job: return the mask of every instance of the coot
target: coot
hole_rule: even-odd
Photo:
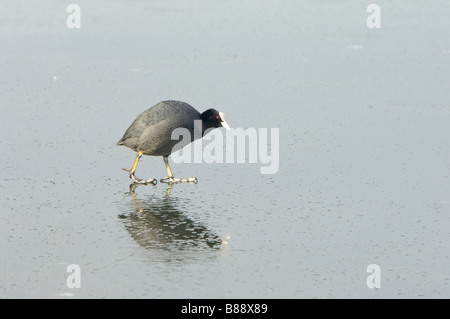
[[[134,163],[131,169],[123,169],[129,172],[129,176],[134,182],[142,184],[157,184],[155,179],[142,180],[138,178],[134,175],[138,162],[142,155],[162,156],[168,173],[168,177],[163,178],[159,181],[171,183],[184,181],[193,182],[197,182],[197,178],[175,178],[172,173],[168,161],[168,156],[196,139],[204,136],[206,130],[212,128],[224,127],[230,129],[226,121],[223,113],[213,109],[209,109],[202,113],[200,113],[190,105],[184,102],[171,100],[167,101],[162,101],[140,114],[126,131],[122,138],[117,143],[117,145],[125,145],[138,153]],[[190,140],[172,140],[172,132],[178,128],[182,128],[187,129],[190,133]],[[201,132],[195,132],[194,128],[200,128],[200,125],[195,125],[195,120],[201,120]]]

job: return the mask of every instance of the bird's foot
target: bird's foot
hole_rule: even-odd
[[[124,171],[130,172],[129,176],[135,183],[140,184],[146,184],[144,185],[151,184],[155,185],[157,184],[157,180],[153,178],[151,179],[146,180],[137,178],[129,169],[123,168]]]
[[[133,175],[130,175],[130,178],[137,184],[142,184],[146,185],[151,184],[155,185],[157,184],[157,180],[153,178],[151,179],[146,180],[137,178]]]
[[[166,177],[160,179],[161,184],[162,183],[172,184],[176,183],[187,182],[191,183],[196,184],[198,181],[196,177],[184,178]]]

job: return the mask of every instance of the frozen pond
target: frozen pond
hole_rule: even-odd
[[[446,1],[379,1],[381,29],[367,27],[367,3],[359,1],[166,1],[79,1],[81,28],[67,28],[66,1],[18,1],[3,2],[0,14],[0,235],[0,298],[450,298],[449,244],[450,240],[450,4]],[[261,174],[260,158],[256,163],[172,163],[172,171],[181,177],[197,176],[199,183],[130,187],[131,181],[121,167],[131,167],[137,153],[115,145],[137,115],[161,100],[183,100],[201,111],[212,107],[224,112],[231,128],[279,129],[279,169],[273,174]],[[138,177],[159,179],[167,175],[162,158],[143,156],[137,170]],[[67,287],[68,265],[78,265],[80,289]],[[367,278],[379,278],[381,288],[369,288]],[[370,264],[377,264],[382,272],[366,272]]]

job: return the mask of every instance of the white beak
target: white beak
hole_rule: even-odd
[[[225,116],[224,113],[220,112],[219,111],[219,115],[221,119],[222,120],[221,125],[227,129],[228,130],[230,130],[230,126],[228,124],[225,120]]]
[[[221,121],[221,125],[227,129],[228,130],[230,130],[230,127],[227,122],[223,121],[222,123]]]

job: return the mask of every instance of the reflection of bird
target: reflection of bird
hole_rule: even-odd
[[[210,248],[219,249],[222,241],[217,235],[213,233],[200,223],[192,220],[185,215],[177,206],[178,199],[167,196],[161,199],[139,200],[134,192],[134,187],[129,187],[133,196],[133,211],[129,214],[120,215],[119,218],[121,218],[127,230],[138,244],[148,249],[175,250],[181,250],[195,248]]]
[[[184,181],[196,182],[196,178],[175,178],[172,173],[168,161],[168,156],[175,151],[180,149],[198,138],[202,137],[207,129],[221,127],[230,128],[226,122],[224,114],[213,109],[200,113],[187,103],[179,101],[164,101],[157,104],[140,114],[126,131],[122,138],[117,143],[117,145],[124,145],[132,149],[138,153],[135,161],[131,169],[123,169],[129,172],[130,178],[137,183],[147,184],[150,183],[157,184],[155,179],[144,180],[139,179],[134,175],[138,162],[142,155],[163,156],[164,161],[169,176],[160,180],[163,181],[167,180],[170,183]],[[172,133],[176,128],[187,129],[190,134],[190,139],[184,139],[181,141],[171,139]],[[201,132],[194,132],[194,121],[201,120]]]

